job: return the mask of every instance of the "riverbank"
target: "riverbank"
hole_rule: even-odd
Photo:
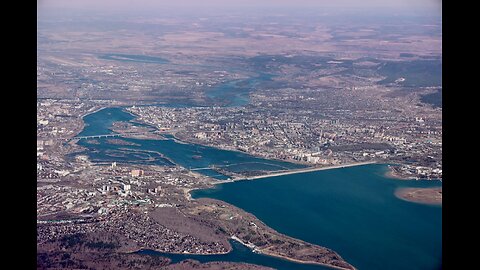
[[[334,269],[349,270],[356,270],[356,268],[352,266],[350,266],[354,268],[347,268],[318,262],[314,261],[304,261],[281,255],[274,252],[271,252],[266,249],[260,249],[253,244],[251,243],[246,243],[239,238],[234,235],[230,237],[230,238],[236,241],[250,249],[254,252],[257,253],[269,256],[274,257],[293,262],[298,263],[304,264],[319,265]]]
[[[145,250],[149,250],[160,253],[176,255],[191,255],[210,256],[221,255],[225,255],[229,253],[234,249],[230,246],[228,251],[224,252],[201,253],[183,252],[168,252],[160,250],[146,248],[144,247],[132,249],[125,251],[124,253],[128,254],[132,254],[140,252]]]
[[[400,199],[411,202],[423,204],[434,205],[442,205],[442,187],[437,187],[433,188],[400,188],[395,191],[395,196]]]
[[[343,267],[330,264],[322,263],[314,261],[306,261],[297,259],[282,255],[279,254],[271,251],[268,251],[268,248],[262,248],[264,249],[259,248],[252,243],[246,243],[236,236],[234,235],[230,237],[230,238],[236,241],[245,246],[251,250],[256,253],[278,258],[296,263],[305,264],[318,265],[327,267],[332,269],[351,270],[357,270],[356,268],[351,265],[348,264],[349,267]]]
[[[352,266],[354,268],[347,268],[333,265],[321,263],[313,261],[303,261],[284,256],[274,253],[262,250],[258,250],[258,248],[256,251],[261,254],[278,258],[297,263],[304,264],[318,265],[327,267],[332,269],[349,270],[356,270],[358,269]]]
[[[304,162],[292,159],[281,159],[273,157],[262,155],[258,153],[254,152],[249,152],[243,151],[235,147],[229,146],[222,144],[217,145],[213,144],[206,143],[200,140],[195,140],[182,135],[177,131],[173,132],[168,133],[176,139],[181,143],[201,145],[203,146],[217,148],[217,149],[229,151],[252,156],[257,158],[266,159],[274,161],[285,162],[303,166],[310,166],[313,164],[306,162]]]
[[[258,230],[263,231],[262,235],[268,234],[268,239],[278,239],[280,244],[272,242],[262,247],[257,245],[254,241],[246,240],[245,235],[241,233],[237,237],[238,230],[232,230],[231,226],[227,224],[224,230],[234,234],[228,237],[246,247],[254,253],[263,255],[274,258],[278,258],[293,263],[298,263],[304,265],[320,266],[332,269],[351,270],[356,270],[356,268],[343,259],[339,254],[327,248],[306,242],[302,240],[276,232],[265,224],[259,219],[250,213],[240,214],[249,226],[255,226]],[[182,188],[185,198],[193,203],[198,200],[193,198],[190,192],[200,188]],[[219,201],[224,205],[215,209],[220,212],[231,212],[230,206],[226,206],[224,201]],[[292,256],[281,253],[289,251],[288,245],[294,245],[299,246],[299,250],[293,251]],[[315,261],[318,257],[312,257],[306,254],[323,254],[324,258],[320,258],[325,262]],[[244,210],[239,209],[242,213]],[[204,189],[209,187],[204,187]]]
[[[414,177],[409,177],[403,176],[399,174],[394,170],[392,166],[389,165],[388,168],[387,172],[385,173],[385,177],[398,180],[418,180]]]

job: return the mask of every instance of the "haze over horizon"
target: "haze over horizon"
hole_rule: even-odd
[[[206,0],[202,1],[188,0],[166,1],[144,0],[135,1],[131,0],[109,0],[97,1],[93,0],[75,1],[49,0],[37,1],[37,13],[40,15],[46,12],[58,13],[60,16],[62,12],[98,12],[106,14],[111,13],[118,13],[132,15],[138,15],[176,11],[181,12],[207,12],[241,10],[256,10],[267,13],[271,11],[290,11],[297,10],[322,11],[325,13],[332,13],[343,12],[361,15],[370,15],[374,14],[385,15],[394,15],[405,14],[435,16],[441,16],[442,10],[442,4],[441,0],[401,0],[397,1],[393,0],[366,0],[362,1],[354,0],[341,0],[337,1],[317,0],[299,0],[295,1],[287,0],[264,0],[260,2],[253,0],[234,1],[226,0]]]

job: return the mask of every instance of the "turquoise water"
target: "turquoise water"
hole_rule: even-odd
[[[122,145],[112,144],[108,142],[110,139],[105,138],[95,139],[95,143],[89,140],[79,140],[78,144],[87,148],[87,150],[76,154],[83,154],[89,156],[93,162],[122,162],[136,164],[173,166],[174,163],[189,169],[195,169],[196,172],[218,179],[224,180],[230,178],[222,173],[217,172],[213,166],[226,171],[236,173],[262,171],[273,171],[306,167],[305,166],[287,162],[258,158],[241,152],[224,150],[195,144],[182,143],[176,140],[170,135],[165,135],[166,140],[155,140],[124,138],[120,138],[135,145]],[[128,121],[134,124],[135,117],[119,108],[106,108],[84,117],[85,127],[79,136],[111,134],[115,133],[111,129],[112,124],[117,121]]]
[[[359,269],[440,269],[442,256],[442,206],[432,206],[413,203],[401,200],[394,196],[395,189],[401,187],[423,187],[442,186],[440,181],[400,181],[384,177],[387,166],[377,164],[283,176],[251,181],[244,181],[218,185],[213,189],[195,191],[191,194],[194,198],[207,197],[222,200],[237,206],[255,215],[268,225],[281,233],[336,250],[347,261]]]

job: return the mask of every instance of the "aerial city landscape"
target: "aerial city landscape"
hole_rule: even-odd
[[[164,5],[147,0],[144,8],[129,8],[129,1],[110,10],[101,5],[89,7],[64,4],[52,0],[37,4],[37,269],[307,269],[442,269],[442,28],[441,7],[397,10],[367,8],[366,12],[332,6],[292,4],[288,1],[273,7],[269,5],[223,6],[212,0],[216,8],[181,5]]]

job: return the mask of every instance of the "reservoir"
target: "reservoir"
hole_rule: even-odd
[[[335,250],[348,262],[359,269],[440,269],[442,256],[442,206],[424,205],[400,200],[393,194],[396,189],[402,187],[428,187],[441,186],[441,181],[402,181],[383,177],[387,170],[387,165],[374,164],[361,166],[304,173],[267,178],[251,181],[242,181],[217,185],[214,189],[193,191],[192,198],[208,197],[228,202],[253,214],[269,226],[281,233]]]

